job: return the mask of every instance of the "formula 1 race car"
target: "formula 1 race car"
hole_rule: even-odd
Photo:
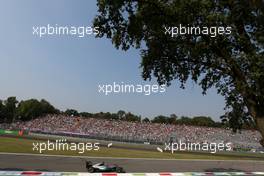
[[[87,171],[91,173],[98,172],[112,172],[121,173],[125,173],[124,169],[123,168],[116,165],[107,165],[103,162],[95,164],[94,164],[90,161],[86,161],[86,167]]]

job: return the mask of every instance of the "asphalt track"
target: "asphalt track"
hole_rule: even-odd
[[[60,172],[86,172],[85,165],[85,159],[94,162],[103,162],[111,164],[116,164],[124,168],[126,172],[203,172],[210,171],[208,172],[235,171],[247,172],[258,171],[264,171],[264,161],[232,161],[210,160],[186,160],[152,159],[143,159],[121,158],[108,158],[80,157],[58,156],[55,155],[51,156],[43,155],[21,154],[14,154],[0,153],[0,170],[19,171],[30,170]]]

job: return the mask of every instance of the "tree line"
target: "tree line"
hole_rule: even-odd
[[[27,121],[32,120],[38,117],[43,115],[48,114],[60,113],[60,111],[52,106],[49,102],[44,99],[39,100],[35,99],[33,99],[23,100],[19,102],[16,98],[17,97],[9,97],[5,100],[0,100],[0,123],[10,123],[19,120],[23,121]]]
[[[28,121],[45,116],[47,114],[58,114],[70,116],[77,116],[85,118],[92,118],[113,120],[117,120],[135,122],[155,123],[170,124],[179,124],[200,126],[213,127],[227,127],[228,125],[227,123],[219,122],[214,121],[211,117],[201,116],[196,116],[192,118],[185,116],[178,117],[176,114],[172,114],[169,116],[160,115],[153,118],[146,117],[142,118],[140,115],[136,115],[130,112],[125,112],[124,110],[120,110],[116,113],[104,112],[95,113],[83,112],[79,112],[74,109],[68,109],[64,111],[57,109],[47,101],[44,99],[39,100],[35,99],[31,99],[18,101],[15,97],[9,97],[5,100],[0,100],[0,123],[11,123],[17,121]],[[243,128],[250,128],[252,127],[246,126]]]

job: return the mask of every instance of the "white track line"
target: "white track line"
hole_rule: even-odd
[[[129,158],[111,157],[98,157],[82,156],[78,156],[60,155],[55,155],[39,154],[21,153],[16,153],[0,152],[0,155],[10,155],[27,156],[32,156],[49,157],[56,157],[73,158],[82,158],[99,159],[106,159],[123,160],[147,160],[164,161],[193,161],[208,162],[259,162],[264,163],[264,159],[263,161],[257,160],[219,160],[197,159],[167,159],[149,158]]]

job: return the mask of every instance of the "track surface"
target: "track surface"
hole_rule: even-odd
[[[89,160],[93,162],[100,162],[104,161],[106,163],[113,164],[117,164],[125,169],[126,172],[192,172],[219,171],[264,171],[264,161],[221,161],[199,160],[162,160],[140,159],[104,158],[83,158],[77,157],[55,156],[49,156],[14,154],[5,154],[1,153],[0,156],[0,170],[13,170],[11,171],[20,170],[18,171],[27,170],[52,171],[65,172],[86,172],[84,161]]]

